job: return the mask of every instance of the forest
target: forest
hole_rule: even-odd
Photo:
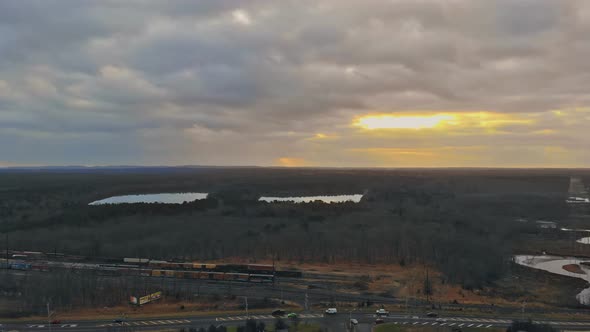
[[[439,269],[448,281],[459,284],[468,289],[482,287],[501,277],[508,268],[515,248],[543,233],[534,222],[523,223],[515,220],[562,220],[568,217],[569,209],[565,202],[572,170],[435,169],[290,169],[251,168],[90,169],[76,172],[64,170],[4,171],[0,173],[0,248],[64,253],[98,257],[148,257],[154,259],[198,261],[242,259],[254,262],[274,260],[278,263],[317,262],[333,263],[346,261],[364,263],[425,264]],[[89,206],[89,202],[115,195],[164,192],[209,192],[208,199],[182,204],[129,204]],[[277,196],[355,194],[365,194],[360,203],[269,203],[257,201],[261,195]]]

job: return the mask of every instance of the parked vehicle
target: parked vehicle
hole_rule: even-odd
[[[325,313],[328,314],[337,314],[337,309],[335,308],[329,308],[325,310]]]
[[[379,318],[375,320],[375,324],[377,325],[385,323],[383,322],[385,321],[381,318]]]
[[[434,312],[427,312],[426,315],[428,317],[438,317],[438,314]]]
[[[350,324],[353,325],[358,325],[358,320],[353,318],[354,319],[350,319]]]
[[[121,324],[123,323],[123,319],[119,319],[121,318],[117,319],[115,319],[114,318],[113,323]]]
[[[298,318],[298,314],[296,313],[289,313],[287,316],[287,318],[291,319],[295,319]]]
[[[53,320],[49,323],[53,325],[57,324],[61,324],[61,321],[56,319]]]

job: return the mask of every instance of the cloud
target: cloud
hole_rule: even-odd
[[[0,2],[0,152],[9,162],[27,164],[240,164],[275,165],[286,156],[297,156],[308,164],[334,166],[434,166],[440,164],[494,166],[528,165],[590,166],[590,138],[584,133],[590,124],[589,63],[590,5],[586,0],[558,1],[546,0],[500,1],[322,0],[313,2],[256,0],[247,2],[234,0],[202,1],[92,1],[29,2],[10,0]],[[439,125],[410,132],[391,128],[366,131],[352,125],[358,118],[386,113],[392,117],[418,113],[425,118],[448,114],[455,118]],[[479,110],[487,112],[488,119],[477,118]]]
[[[249,14],[246,11],[239,9],[232,11],[232,17],[235,22],[240,24],[247,25],[253,24]]]

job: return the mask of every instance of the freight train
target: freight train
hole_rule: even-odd
[[[194,271],[164,270],[151,270],[151,277],[163,277],[185,279],[202,279],[206,280],[229,281],[252,282],[257,282],[261,283],[272,282],[274,281],[274,276],[269,274],[238,273],[224,272]]]
[[[136,264],[152,268],[163,269],[186,270],[208,271],[215,272],[228,272],[243,273],[266,274],[275,274],[275,269],[274,265],[262,264],[224,264],[206,263],[184,262],[172,262],[157,260],[153,260],[142,258],[124,258],[122,262],[127,263]]]
[[[10,251],[12,260],[0,259],[0,268],[19,270],[34,270],[47,271],[54,268],[76,270],[96,270],[106,274],[115,275],[138,275],[157,277],[170,277],[190,279],[227,280],[261,282],[273,282],[275,276],[296,278],[302,276],[302,272],[295,270],[276,270],[274,265],[264,264],[228,264],[185,262],[173,262],[140,258],[130,258],[118,259],[102,259],[102,263],[83,263],[89,259],[81,256],[72,256],[59,253],[47,253],[27,251]]]
[[[274,281],[274,275],[270,274],[244,273],[221,272],[215,271],[191,271],[181,270],[159,269],[154,269],[138,266],[140,265],[125,265],[99,264],[96,269],[106,274],[125,275],[138,275],[152,277],[172,278],[183,279],[195,279],[206,280],[229,281],[256,282],[264,283]]]

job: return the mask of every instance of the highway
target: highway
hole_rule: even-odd
[[[99,320],[95,321],[74,321],[51,325],[40,323],[12,323],[0,325],[0,331],[45,331],[66,332],[109,331],[148,331],[153,330],[207,327],[211,325],[223,325],[227,326],[244,324],[248,317],[271,324],[276,320],[271,315],[257,314],[247,316],[247,314],[230,316],[208,316],[142,319],[132,320],[127,320],[122,323],[114,323],[110,321]],[[447,316],[438,318],[406,315],[391,315],[383,318],[385,322],[400,325],[422,327],[440,327],[452,329],[477,328],[506,328],[512,322],[512,318],[504,318]],[[359,323],[355,330],[370,330],[376,319],[376,315],[368,313],[342,313],[334,315],[326,315],[320,312],[310,312],[299,314],[300,322],[308,321],[317,323],[335,332],[345,331],[350,317],[357,319]],[[577,330],[590,330],[590,321],[552,320],[539,320],[533,322],[548,324],[558,329]]]

